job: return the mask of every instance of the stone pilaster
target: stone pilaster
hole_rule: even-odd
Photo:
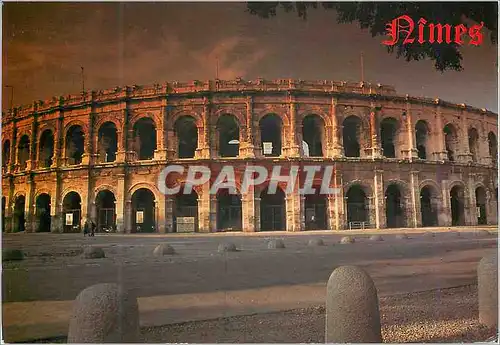
[[[156,129],[156,149],[154,152],[154,160],[162,161],[167,159],[167,151],[166,146],[165,133],[167,133],[167,129],[165,125],[166,111],[166,102],[162,107],[162,111],[159,122]]]
[[[128,122],[128,113],[126,107],[126,103],[121,111],[123,119],[123,123],[121,128],[117,128],[117,147],[116,162],[121,163],[126,161],[127,148],[128,130],[129,123]]]
[[[291,157],[299,157],[301,154],[301,143],[299,144],[297,136],[298,132],[297,123],[297,106],[295,98],[293,95],[290,95],[289,98],[290,127],[289,136],[290,136],[289,140],[290,140],[288,156]]]
[[[286,231],[291,232],[295,232],[300,231],[304,228],[302,226],[303,222],[303,214],[304,212],[303,207],[304,205],[301,199],[304,197],[300,195],[296,190],[292,193],[286,195]]]
[[[369,117],[370,121],[370,128],[371,146],[370,151],[372,159],[373,158],[380,158],[381,156],[381,150],[379,138],[379,125],[377,117],[377,110],[374,104],[372,104],[370,108],[370,113]]]
[[[478,218],[479,214],[477,212],[477,203],[475,190],[474,186],[475,178],[475,174],[469,174],[467,181],[467,185],[468,195],[464,195],[464,199],[465,204],[468,204],[469,208],[468,217],[466,217],[466,225],[478,225]]]
[[[32,178],[28,176],[27,181],[29,186],[25,201],[25,221],[26,219],[25,230],[27,232],[35,232],[36,230],[33,223],[36,219],[35,212],[35,182]]]
[[[374,175],[374,202],[373,206],[375,215],[375,225],[376,229],[386,228],[385,205],[385,197],[383,179],[383,171],[375,168]]]
[[[171,233],[177,231],[174,227],[174,215],[175,201],[173,196],[166,196],[165,201],[165,232],[167,233]]]
[[[433,147],[434,151],[432,153],[434,160],[439,161],[443,161],[447,160],[447,154],[445,144],[444,133],[444,129],[442,121],[442,114],[441,107],[439,104],[436,109],[435,116],[435,128],[433,137]]]
[[[338,197],[334,195],[328,195],[327,198],[327,225],[328,229],[333,230],[341,230],[338,228],[337,215],[337,199]]]
[[[133,217],[132,200],[128,197],[130,196],[126,196],[125,207],[124,221],[125,229],[125,233],[131,233],[133,228]]]
[[[458,160],[463,163],[470,163],[473,161],[472,157],[472,153],[470,152],[469,143],[468,126],[467,117],[466,113],[462,110],[460,114],[461,123],[460,128],[461,135],[458,136],[464,139],[462,140],[457,139],[457,144],[459,148]]]
[[[406,103],[405,116],[402,117],[407,121],[405,123],[406,127],[406,131],[404,134],[405,140],[407,144],[405,148],[402,153],[404,158],[408,158],[410,161],[416,159],[418,156],[418,152],[416,148],[416,132],[415,130],[412,115],[411,106],[408,102]]]
[[[160,193],[159,198],[158,200],[155,200],[156,216],[156,231],[159,233],[165,233],[167,232],[166,227],[166,197],[165,195]]]
[[[407,218],[409,222],[408,222],[407,226],[416,228],[421,226],[421,214],[420,201],[419,178],[419,171],[410,171],[410,180],[411,190],[409,191],[411,194],[409,200],[408,200],[410,204],[408,206],[409,213]]]
[[[242,227],[243,232],[256,232],[256,213],[255,190],[253,185],[248,187],[249,188],[247,193],[243,194],[242,199]]]
[[[447,180],[443,180],[441,184],[442,196],[442,202],[441,207],[436,210],[438,213],[438,222],[440,226],[452,226],[451,207],[451,200],[450,191]]]
[[[124,233],[126,228],[125,227],[125,216],[126,202],[125,204],[126,197],[126,193],[125,174],[117,174],[116,176],[117,182],[116,193],[115,197],[116,201],[115,200],[116,223],[116,231],[119,233]]]
[[[202,118],[203,124],[202,122],[202,127],[199,127],[199,133],[201,133],[202,143],[199,147],[200,152],[197,154],[197,158],[203,158],[207,159],[211,157],[211,155],[215,153],[213,148],[216,146],[211,146],[212,139],[211,138],[212,135],[211,130],[211,120],[210,122],[211,114],[211,106],[208,98],[205,96],[204,101]]]

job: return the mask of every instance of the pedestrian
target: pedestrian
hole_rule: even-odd
[[[89,228],[88,219],[86,219],[85,218],[84,223],[83,229],[84,237],[88,234],[89,234],[90,229]]]
[[[95,233],[96,225],[92,220],[90,220],[91,230],[91,236],[94,237],[95,237]]]

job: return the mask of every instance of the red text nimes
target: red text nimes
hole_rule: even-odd
[[[421,17],[418,23],[418,29],[417,38],[414,34],[415,24],[412,18],[406,15],[402,15],[386,25],[387,27],[386,31],[390,39],[381,43],[388,46],[394,46],[400,39],[404,38],[403,44],[413,44],[416,38],[420,45],[426,42],[424,37],[428,37],[428,43],[444,43],[449,44],[453,42],[459,45],[464,44],[463,35],[468,35],[470,39],[469,44],[477,46],[481,45],[483,41],[483,34],[481,30],[485,24],[483,22],[473,25],[469,28],[462,24],[453,27],[448,24],[427,24],[427,20]]]

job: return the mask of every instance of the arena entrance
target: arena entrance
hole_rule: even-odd
[[[25,231],[25,197],[24,195],[20,195],[15,199],[14,214],[14,223],[13,232],[20,232]]]
[[[357,185],[351,186],[346,194],[347,202],[347,220],[348,224],[352,222],[362,222],[369,223],[368,210],[367,206],[368,202],[367,196],[361,186]]]
[[[45,193],[38,195],[36,202],[36,209],[35,214],[37,221],[37,228],[34,230],[37,232],[50,232],[51,228],[51,217],[50,213],[51,205],[51,199],[49,195]]]
[[[150,233],[155,232],[156,227],[155,216],[155,198],[153,193],[149,190],[145,188],[141,188],[134,192],[132,196],[133,219],[132,226],[132,232],[143,233]]]
[[[451,189],[450,194],[451,212],[452,222],[452,226],[460,226],[465,225],[464,204],[464,190],[462,186],[456,186]]]
[[[74,192],[70,192],[63,198],[63,232],[80,232],[81,222],[81,198],[78,193]]]
[[[305,230],[327,230],[327,209],[326,196],[319,193],[319,188],[316,189],[316,194],[312,195],[305,195]]]
[[[175,199],[175,203],[174,232],[194,232],[198,230],[198,194],[194,191],[192,191],[191,194],[180,194],[176,195]]]
[[[420,206],[422,225],[424,227],[429,227],[438,226],[438,218],[437,211],[434,206],[432,202],[432,198],[437,194],[428,186],[424,186],[420,192]]]
[[[403,203],[402,196],[401,192],[399,188],[396,184],[392,184],[388,186],[385,194],[386,204],[386,220],[387,228],[393,228],[404,227],[406,224],[404,211],[402,203]]]
[[[114,195],[111,191],[107,190],[102,190],[97,194],[95,203],[96,201],[97,224],[96,224],[98,232],[110,232],[116,230],[116,200]]]
[[[475,191],[476,202],[477,216],[477,221],[478,225],[486,225],[487,223],[486,199],[486,193],[484,188],[482,187],[477,187]]]
[[[262,191],[260,195],[261,201],[260,207],[261,227],[261,231],[282,231],[286,229],[286,219],[285,196],[284,192],[278,187],[275,194],[268,194],[268,187]]]
[[[228,190],[226,189],[220,191],[217,195],[217,230],[223,230],[228,231],[235,230],[242,231],[242,209],[241,196],[238,194],[230,194]]]

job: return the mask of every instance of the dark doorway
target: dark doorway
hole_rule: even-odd
[[[150,160],[154,158],[154,153],[156,149],[156,129],[154,121],[150,118],[142,118],[134,124],[134,149],[137,154],[139,160]]]
[[[217,128],[219,137],[219,153],[220,157],[237,157],[239,154],[239,127],[234,115],[226,114],[219,117],[217,124]]]
[[[385,118],[381,123],[380,127],[381,127],[380,131],[382,148],[383,152],[383,156],[389,158],[396,158],[396,141],[397,121],[393,118]]]
[[[405,226],[405,216],[403,206],[403,201],[401,192],[399,188],[396,184],[392,184],[388,186],[385,194],[386,202],[386,214],[387,228],[396,228]]]
[[[54,153],[54,136],[51,130],[45,130],[42,134],[40,138],[39,154],[38,163],[41,168],[47,168],[51,166],[53,161],[52,161]]]
[[[469,150],[471,154],[472,158],[472,160],[474,163],[478,162],[478,144],[479,136],[477,130],[474,128],[470,128],[468,132],[468,140]]]
[[[343,137],[344,155],[347,157],[360,157],[360,141],[361,121],[358,117],[354,116],[348,116],[343,122]]]
[[[279,116],[272,114],[268,114],[259,121],[260,132],[261,138],[261,146],[263,155],[266,156],[277,157],[281,155],[282,145],[282,122]],[[266,143],[271,143],[271,148],[270,153],[266,152],[265,147]]]
[[[438,217],[436,208],[432,201],[433,197],[435,197],[432,189],[428,186],[424,186],[420,192],[420,198],[421,218],[423,227],[429,227],[438,226]]]
[[[66,157],[68,165],[76,165],[81,164],[84,152],[84,133],[82,127],[78,125],[75,125],[70,127],[66,135]]]
[[[464,204],[464,190],[461,186],[456,186],[451,189],[450,193],[452,224],[452,226],[461,226],[465,225]]]
[[[178,144],[178,158],[194,158],[195,154],[198,144],[198,131],[196,126],[196,122],[194,118],[190,116],[182,116],[176,121],[174,126],[175,130],[175,134],[177,138]]]
[[[39,195],[36,200],[36,209],[37,229],[34,230],[37,232],[51,232],[51,216],[50,212],[51,208],[51,200],[50,195],[45,193]]]
[[[136,190],[132,196],[133,218],[133,227],[132,231],[135,232],[150,233],[156,231],[155,210],[155,199],[154,195],[150,190],[143,188]]]
[[[189,194],[181,194],[176,195],[175,200],[175,210],[174,227],[173,231],[175,232],[179,231],[179,226],[183,228],[182,232],[183,231],[188,231],[187,229],[188,227],[192,229],[191,231],[198,231],[198,195],[194,190]],[[182,224],[177,221],[178,218],[193,218],[193,223],[182,223]]]
[[[14,214],[14,225],[13,232],[20,232],[25,231],[25,196],[22,195],[17,197],[15,201]]]
[[[116,154],[118,149],[117,144],[118,141],[116,125],[112,122],[106,122],[99,128],[98,139],[98,149],[97,147],[98,161],[99,163],[112,162],[116,161]]]
[[[488,136],[488,140],[489,154],[491,157],[493,165],[497,165],[497,157],[498,153],[497,144],[497,140],[496,136],[493,132],[489,132]]]
[[[78,193],[74,192],[70,192],[63,198],[63,226],[64,232],[80,232],[81,224],[81,198]]]
[[[323,157],[323,141],[325,133],[324,123],[321,117],[317,115],[307,115],[303,120],[303,139],[307,144],[309,151],[309,157]]]
[[[110,232],[116,230],[116,206],[115,202],[116,200],[114,195],[111,191],[107,190],[102,190],[97,194],[96,199],[97,225],[97,232]]]
[[[268,194],[268,187],[260,193],[261,200],[260,210],[261,222],[261,231],[285,230],[286,224],[285,194],[278,186],[276,193],[272,194]]]
[[[368,200],[364,191],[361,186],[357,185],[352,185],[349,189],[346,195],[347,201],[347,223],[356,222],[363,222],[368,223],[369,221],[367,203],[368,205]]]
[[[319,188],[316,188],[316,194],[312,195],[306,195],[304,204],[305,208],[305,230],[327,230],[327,204],[325,195],[319,193]]]
[[[478,187],[475,191],[476,202],[477,214],[477,219],[478,225],[486,225],[487,223],[486,192],[484,188],[482,187]]]
[[[217,230],[235,230],[242,231],[242,211],[241,196],[238,194],[230,194],[227,189],[219,192],[217,196]]]
[[[418,120],[415,126],[416,136],[416,140],[417,154],[419,159],[427,159],[427,144],[429,133],[429,131],[428,126],[426,122],[422,120]]]
[[[30,141],[28,136],[27,135],[23,135],[20,140],[20,141],[18,145],[18,163],[20,167],[20,170],[25,170],[27,167],[27,162],[30,158]]]
[[[455,128],[450,124],[448,124],[444,127],[443,131],[445,136],[445,148],[447,153],[447,157],[449,161],[455,161],[456,159],[456,153],[458,145],[457,132]]]

